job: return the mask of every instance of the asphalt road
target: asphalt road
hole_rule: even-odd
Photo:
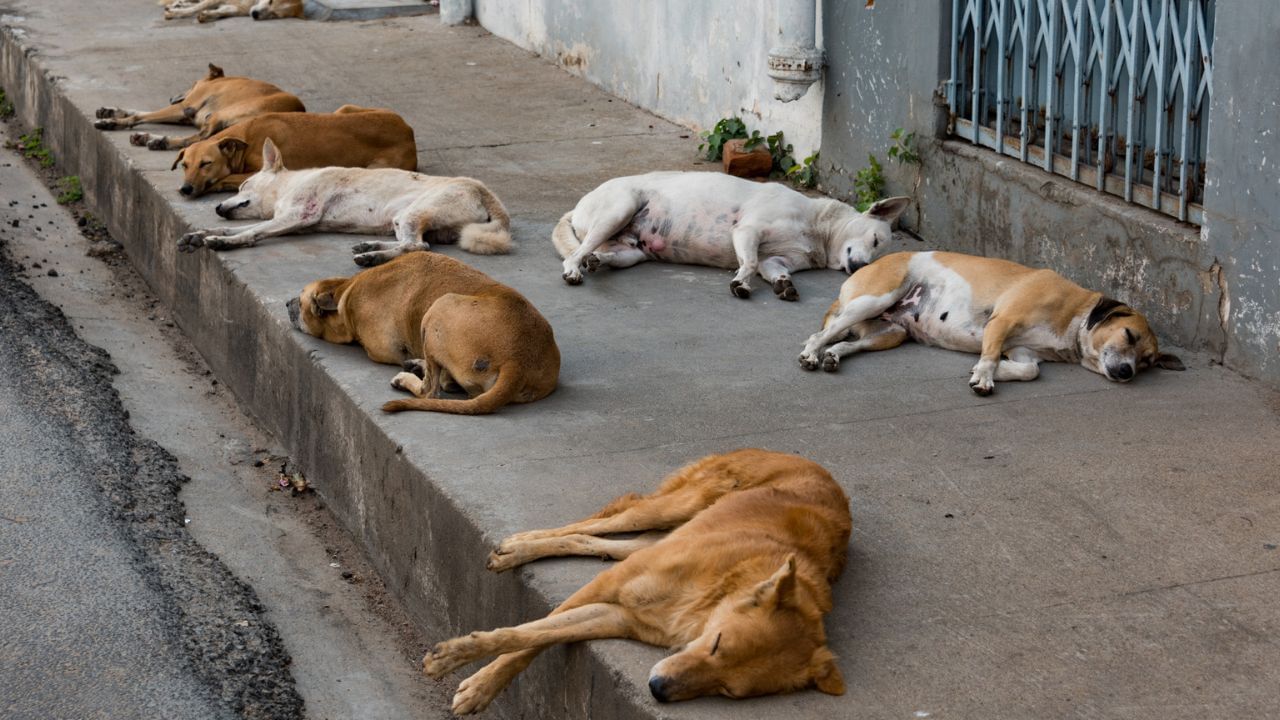
[[[0,628],[0,718],[289,718],[302,716],[302,702],[289,671],[289,658],[254,593],[194,541],[184,527],[184,509],[176,495],[184,480],[170,455],[154,443],[135,434],[111,382],[115,369],[106,353],[79,340],[59,310],[44,302],[18,277],[6,243],[0,246]]]

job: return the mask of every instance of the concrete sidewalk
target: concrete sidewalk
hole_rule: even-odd
[[[801,303],[779,303],[763,291],[745,303],[729,296],[725,271],[657,264],[590,276],[583,287],[565,287],[548,237],[554,221],[587,190],[615,175],[695,167],[693,133],[650,116],[475,28],[442,28],[433,17],[351,24],[232,20],[204,26],[162,22],[152,0],[6,0],[0,80],[28,125],[39,125],[67,173],[81,175],[89,198],[214,369],[250,411],[288,447],[423,628],[438,635],[528,620],[542,614],[599,570],[598,560],[549,561],[500,577],[482,570],[487,550],[506,533],[576,520],[622,492],[651,489],[665,473],[702,454],[751,445],[801,453],[829,467],[854,500],[852,557],[827,624],[850,690],[838,699],[812,692],[736,703],[715,699],[658,707],[643,685],[661,651],[617,640],[549,651],[493,707],[505,716],[558,718],[997,717],[1196,718],[1280,714],[1280,618],[1280,502],[1277,497],[1280,402],[1264,390],[1193,356],[1186,374],[1151,372],[1128,386],[1115,386],[1079,367],[1049,366],[1034,384],[1002,384],[991,399],[976,398],[965,385],[972,357],[914,346],[850,359],[837,375],[804,373],[794,359],[843,279],[829,270],[797,275]],[[128,146],[126,134],[93,131],[90,118],[99,104],[155,108],[199,76],[207,62],[278,83],[321,112],[347,102],[395,108],[416,128],[425,173],[475,175],[497,191],[512,212],[518,251],[509,257],[480,258],[444,249],[525,293],[553,323],[564,359],[560,390],[544,401],[481,418],[381,415],[394,369],[369,363],[360,349],[327,345],[290,330],[283,303],[310,279],[353,272],[349,236],[304,236],[232,253],[179,255],[174,243],[184,229],[215,224],[214,201],[181,201],[171,155]]]

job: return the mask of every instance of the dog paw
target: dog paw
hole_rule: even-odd
[[[485,709],[505,686],[509,680],[501,673],[487,666],[463,681],[459,686],[452,700],[452,712],[456,715],[466,715],[476,713]]]
[[[801,366],[806,370],[812,371],[817,369],[820,364],[816,354],[810,353],[802,353],[798,359]]]
[[[495,572],[500,573],[511,569],[521,564],[516,554],[508,550],[504,551],[501,547],[491,552],[488,557],[486,563],[486,569]]]
[[[419,380],[418,376],[411,372],[402,372],[395,375],[390,382],[392,388],[398,390],[412,393],[411,386]]]
[[[147,146],[151,138],[149,133],[141,132],[131,133],[129,140],[131,145],[142,147]]]
[[[375,241],[366,241],[355,244],[351,248],[351,252],[354,254],[363,254],[383,249],[382,243]]]
[[[228,250],[238,246],[230,242],[227,238],[219,236],[205,236],[203,241],[204,247],[215,251]]]
[[[749,286],[741,281],[735,280],[730,283],[730,292],[736,297],[742,299],[746,299],[750,297],[751,292]]]
[[[426,367],[424,361],[420,359],[409,359],[402,362],[402,369],[413,374],[420,379],[425,379]]]
[[[113,130],[117,129],[118,125],[117,121],[111,117],[106,119],[95,120],[93,124],[96,129],[103,130]]]
[[[167,139],[162,136],[150,139],[146,144],[147,148],[154,151],[160,151],[169,149]]]
[[[580,271],[576,270],[564,272],[562,276],[565,282],[570,285],[580,285],[583,281],[583,277]]]
[[[378,252],[366,252],[352,256],[353,260],[358,266],[365,267],[371,267],[384,263],[387,258]]]
[[[988,396],[994,393],[994,383],[990,381],[986,381],[970,380],[969,385],[972,390],[979,396]]]
[[[205,243],[206,231],[194,231],[185,234],[178,240],[178,249],[182,252],[193,252],[199,248],[204,246]]]
[[[773,290],[779,299],[790,302],[798,300],[798,294],[792,282],[789,278],[783,278],[773,282]]]
[[[597,271],[601,266],[601,260],[598,254],[594,252],[587,256],[584,262],[587,271],[593,273]]]
[[[824,372],[836,372],[839,368],[840,362],[840,358],[832,352],[824,352],[822,358],[822,363],[821,367]]]
[[[482,654],[478,650],[478,640],[479,632],[474,632],[469,635],[456,638],[439,643],[423,658],[423,673],[431,677],[438,678],[466,664]]]
[[[112,119],[118,116],[119,109],[110,107],[100,107],[95,112],[95,117],[99,119]]]

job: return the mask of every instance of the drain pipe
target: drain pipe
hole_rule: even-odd
[[[776,0],[776,12],[777,28],[776,45],[769,51],[767,63],[769,76],[774,79],[774,97],[783,102],[792,102],[804,96],[810,86],[821,78],[824,56],[823,51],[816,47],[816,7],[819,0]]]
[[[468,23],[474,14],[473,0],[439,0],[439,21],[445,25],[460,25]]]

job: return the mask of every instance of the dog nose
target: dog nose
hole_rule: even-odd
[[[649,684],[649,689],[656,700],[664,703],[669,701],[669,684],[667,678],[659,676],[650,677]]]
[[[869,263],[858,261],[850,260],[847,265],[847,271],[850,275],[865,266]]]
[[[183,184],[180,189],[180,193],[185,196],[189,196],[193,194],[195,188],[190,184]]]
[[[228,212],[220,202],[215,208],[215,212],[218,216],[223,217],[229,217]]]
[[[1110,369],[1111,374],[1115,379],[1123,381],[1131,379],[1134,375],[1134,370],[1132,366],[1128,364],[1123,364]]]
[[[259,11],[255,9],[253,10],[252,10],[250,14],[252,19],[254,20],[258,20],[259,18]]]

